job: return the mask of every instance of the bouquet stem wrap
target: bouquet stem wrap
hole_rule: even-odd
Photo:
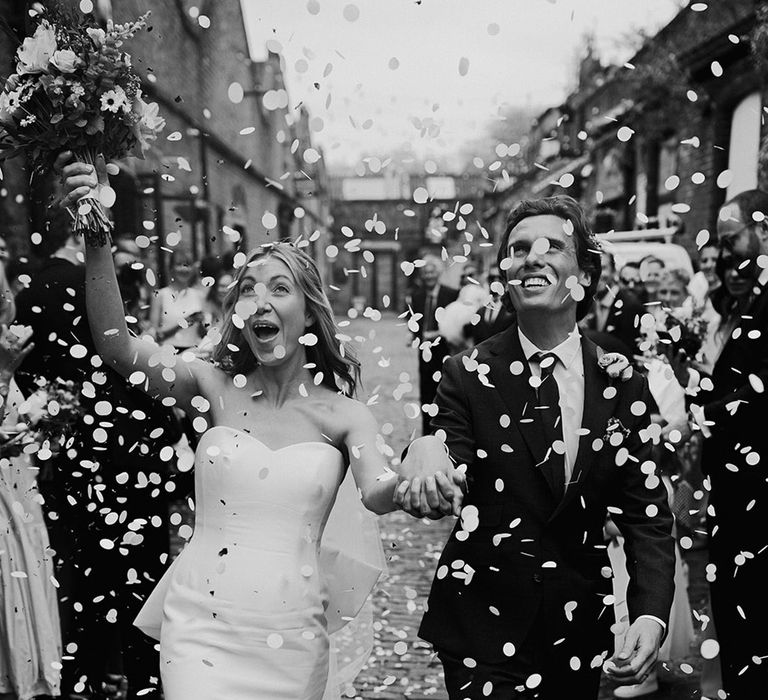
[[[94,247],[101,247],[110,243],[113,225],[102,202],[100,188],[99,185],[78,201],[76,211],[70,207],[69,211],[73,219],[73,231],[76,236],[84,235],[87,246]],[[95,167],[98,154],[92,149],[84,149],[75,153],[75,159],[89,164]]]

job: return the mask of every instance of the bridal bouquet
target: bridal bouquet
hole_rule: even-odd
[[[25,425],[27,431],[22,440],[26,452],[36,452],[39,459],[47,459],[56,454],[65,443],[75,424],[83,416],[83,409],[80,403],[77,386],[74,382],[58,379],[51,381],[39,377],[36,381],[38,389],[19,405],[19,418]],[[30,444],[36,447],[27,448]]]
[[[640,346],[643,356],[643,365],[645,369],[650,391],[664,420],[671,422],[684,419],[686,412],[686,389],[688,382],[685,377],[687,370],[682,370],[687,364],[687,360],[696,359],[706,338],[708,323],[704,315],[704,307],[693,303],[689,298],[682,306],[672,309],[659,309],[656,315],[646,314],[641,321],[641,328],[643,336]],[[680,351],[685,355],[680,359]]]
[[[69,149],[77,159],[93,164],[100,153],[107,160],[120,159],[130,155],[142,158],[165,124],[156,103],[147,104],[142,98],[140,79],[133,69],[130,55],[122,49],[124,42],[147,25],[148,13],[133,22],[117,25],[110,21],[103,30],[91,15],[67,8],[57,3],[48,3],[46,9],[35,16],[36,30],[17,48],[15,72],[7,79],[0,95],[0,161],[24,152],[28,155],[35,173],[50,172],[59,153]],[[86,233],[95,237],[94,243],[104,244],[111,232],[112,227],[103,206],[111,206],[112,191],[102,193],[101,200],[95,191],[80,202],[77,211],[72,213],[75,233]]]
[[[652,327],[647,329],[641,348],[646,356],[659,356],[674,357],[681,349],[689,359],[694,359],[701,349],[706,337],[708,329],[708,320],[704,315],[705,307],[694,303],[689,299],[679,307],[660,311]]]

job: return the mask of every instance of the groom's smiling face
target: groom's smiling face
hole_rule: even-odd
[[[525,218],[516,225],[509,235],[507,253],[510,265],[507,270],[508,290],[512,303],[519,314],[528,312],[575,313],[577,300],[571,293],[577,287],[587,288],[591,277],[579,268],[573,233],[569,223],[555,215],[537,215]],[[579,296],[580,292],[576,291],[575,296]]]

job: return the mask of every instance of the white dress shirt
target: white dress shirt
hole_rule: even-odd
[[[553,376],[558,386],[563,439],[565,443],[565,476],[567,489],[572,477],[578,452],[584,404],[584,369],[580,335],[577,327],[569,334],[568,338],[551,350],[542,350],[529,340],[518,327],[518,332],[522,349],[530,368],[532,376],[540,377],[540,365],[534,358],[536,354],[545,352],[557,355],[558,361],[553,368]]]

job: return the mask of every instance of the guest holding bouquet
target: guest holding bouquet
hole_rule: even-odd
[[[31,329],[19,326],[9,329],[3,325],[0,329],[0,484],[0,576],[3,582],[0,594],[0,697],[4,700],[30,700],[37,695],[58,696],[60,692],[60,670],[62,653],[54,577],[53,554],[51,550],[41,507],[41,497],[36,487],[36,468],[29,453],[35,435],[18,411],[25,400],[13,378],[14,371],[32,350]]]

